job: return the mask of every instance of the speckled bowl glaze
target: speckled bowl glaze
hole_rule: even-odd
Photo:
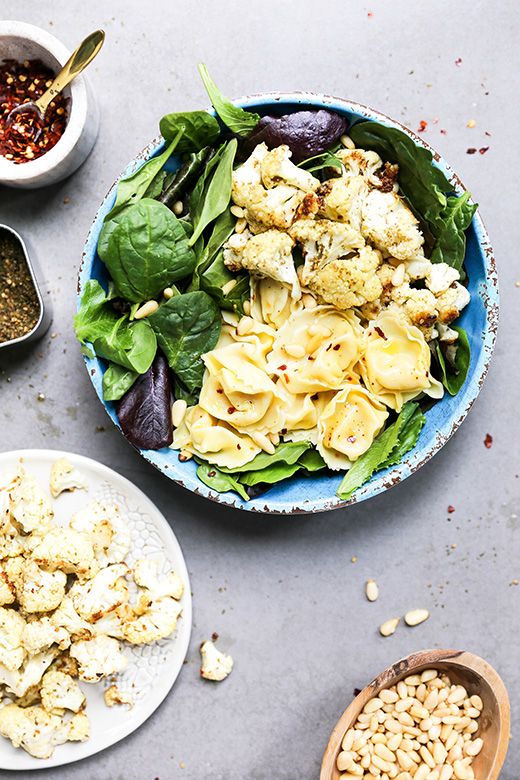
[[[87,76],[81,73],[62,93],[70,98],[69,109],[69,119],[63,135],[55,146],[43,155],[29,162],[16,164],[0,155],[0,184],[16,188],[33,189],[53,184],[72,174],[85,160],[91,151],[97,137],[99,125],[99,113],[96,99]],[[19,61],[39,59],[57,74],[70,57],[71,53],[66,46],[47,31],[33,25],[17,21],[0,21],[0,63],[5,59],[13,59]]]
[[[471,301],[457,322],[467,331],[472,353],[471,363],[467,379],[461,391],[454,397],[447,395],[426,414],[426,421],[416,446],[398,465],[377,473],[347,501],[337,498],[335,494],[343,475],[325,476],[316,475],[311,478],[294,477],[280,483],[263,495],[247,502],[232,493],[217,493],[198,480],[194,461],[179,462],[177,451],[165,448],[158,451],[139,450],[144,458],[171,479],[197,494],[231,507],[262,513],[281,514],[319,512],[347,506],[364,500],[383,492],[412,474],[438,452],[463,421],[477,396],[487,372],[495,341],[498,322],[498,283],[493,253],[486,230],[477,211],[467,232],[466,268],[468,272]],[[306,93],[268,93],[244,97],[235,101],[238,106],[264,114],[284,114],[310,107],[331,109],[347,117],[351,123],[367,119],[400,129],[409,135],[417,145],[430,149],[436,166],[441,169],[453,185],[454,192],[459,195],[466,191],[460,180],[446,162],[418,136],[399,123],[377,111],[357,103],[325,95]],[[93,277],[106,286],[107,278],[106,270],[95,250],[104,217],[114,205],[117,181],[108,192],[97,213],[87,239],[78,278],[78,308],[86,282]],[[104,402],[102,396],[102,379],[105,368],[103,361],[86,357],[86,364],[91,380],[112,421],[119,426],[113,402]],[[159,135],[123,170],[122,177],[131,174],[150,158],[161,152],[165,143]],[[169,163],[174,169],[180,163],[174,157]]]

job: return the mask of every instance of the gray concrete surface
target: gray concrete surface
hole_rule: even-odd
[[[434,3],[335,0],[264,3],[150,0],[145,5],[113,0],[43,4],[24,0],[3,0],[2,17],[32,22],[50,30],[72,49],[85,34],[100,26],[107,32],[106,44],[90,70],[102,111],[100,135],[91,157],[75,175],[58,186],[30,193],[0,188],[0,219],[20,230],[35,245],[50,282],[55,322],[43,341],[19,357],[0,359],[0,449],[60,448],[96,458],[130,478],[158,504],[179,537],[192,579],[194,622],[188,662],[165,702],[139,731],[115,746],[78,764],[32,775],[61,780],[165,780],[169,778],[231,780],[316,780],[330,732],[354,693],[390,663],[411,652],[430,647],[464,648],[485,658],[499,671],[509,689],[513,710],[512,739],[500,780],[519,778],[519,585],[520,499],[518,317],[520,294],[516,234],[518,223],[517,162],[519,71],[517,2],[438,1]],[[434,459],[401,485],[357,507],[309,517],[260,517],[221,508],[185,492],[143,461],[112,426],[90,384],[72,328],[77,269],[86,235],[100,200],[125,164],[157,133],[157,120],[167,111],[202,107],[208,102],[195,66],[202,59],[226,94],[297,89],[324,91],[371,105],[417,129],[421,120],[428,122],[424,136],[456,170],[479,204],[495,249],[501,284],[501,324],[497,348],[482,393],[461,429]],[[199,679],[199,643],[215,632],[235,660],[234,672],[217,686]],[[431,619],[412,630],[402,625],[389,639],[377,634],[381,621],[417,606],[430,608]],[[364,596],[364,582],[371,577],[379,582],[381,598],[371,605]],[[467,147],[487,147],[486,154],[467,155]],[[494,437],[490,450],[483,445],[487,432]],[[29,777],[29,773],[4,772],[5,777]]]

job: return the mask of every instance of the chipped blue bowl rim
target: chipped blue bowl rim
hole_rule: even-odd
[[[471,364],[465,384],[456,396],[452,397],[447,394],[426,413],[426,421],[417,444],[398,465],[377,473],[346,502],[335,495],[344,473],[331,476],[293,477],[277,484],[266,493],[247,502],[233,493],[218,493],[201,482],[196,475],[197,467],[193,460],[180,462],[176,451],[166,448],[157,451],[136,449],[150,463],[169,478],[196,494],[233,508],[268,514],[299,514],[328,511],[358,503],[379,494],[409,477],[437,453],[462,423],[478,395],[488,370],[497,335],[499,308],[498,280],[493,252],[487,232],[477,209],[467,233],[466,263],[471,301],[456,322],[467,331],[472,353]],[[308,92],[264,93],[235,99],[235,104],[261,113],[286,113],[304,108],[328,108],[345,116],[351,121],[371,120],[402,130],[418,145],[427,149],[433,154],[433,162],[448,178],[456,194],[463,194],[466,189],[456,174],[440,155],[421,138],[402,124],[371,108],[346,99]],[[97,254],[96,247],[103,220],[114,204],[118,180],[136,171],[145,161],[161,152],[165,140],[159,135],[131,161],[107,193],[95,217],[87,238],[78,275],[78,309],[87,280],[94,278],[106,287],[107,279],[106,269]],[[104,402],[102,392],[102,379],[106,366],[103,360],[85,357],[86,367],[97,394],[113,423],[120,429],[113,402]],[[172,170],[179,165],[179,157],[169,161]]]

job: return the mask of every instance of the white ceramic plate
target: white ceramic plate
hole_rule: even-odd
[[[79,683],[87,696],[86,713],[90,721],[90,738],[85,742],[69,742],[56,747],[51,758],[42,760],[32,757],[21,748],[15,749],[9,740],[0,737],[0,768],[14,770],[41,769],[67,764],[94,754],[114,744],[138,728],[157,708],[172,687],[179,673],[188,649],[192,618],[190,587],[188,573],[179,543],[165,518],[143,492],[126,479],[106,466],[86,457],[61,451],[41,450],[20,450],[0,454],[0,474],[11,470],[23,459],[22,466],[48,490],[51,466],[60,457],[64,456],[85,475],[90,489],[64,493],[52,501],[55,514],[54,521],[59,525],[67,525],[72,514],[94,500],[103,500],[117,505],[125,521],[132,531],[132,542],[129,554],[124,559],[131,565],[138,557],[149,556],[159,561],[159,574],[174,570],[183,580],[185,588],[181,601],[183,611],[174,634],[169,638],[147,645],[133,646],[123,641],[122,648],[128,662],[127,668],[116,677],[119,690],[132,692],[135,703],[131,710],[125,704],[108,708],[104,701],[104,691],[112,682],[112,677],[95,684]]]

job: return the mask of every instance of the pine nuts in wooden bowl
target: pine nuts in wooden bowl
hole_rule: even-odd
[[[388,668],[366,687],[349,706],[334,729],[325,753],[319,780],[474,780],[497,780],[506,754],[509,737],[509,702],[504,684],[493,668],[482,659],[469,653],[450,650],[429,650],[411,655]]]

